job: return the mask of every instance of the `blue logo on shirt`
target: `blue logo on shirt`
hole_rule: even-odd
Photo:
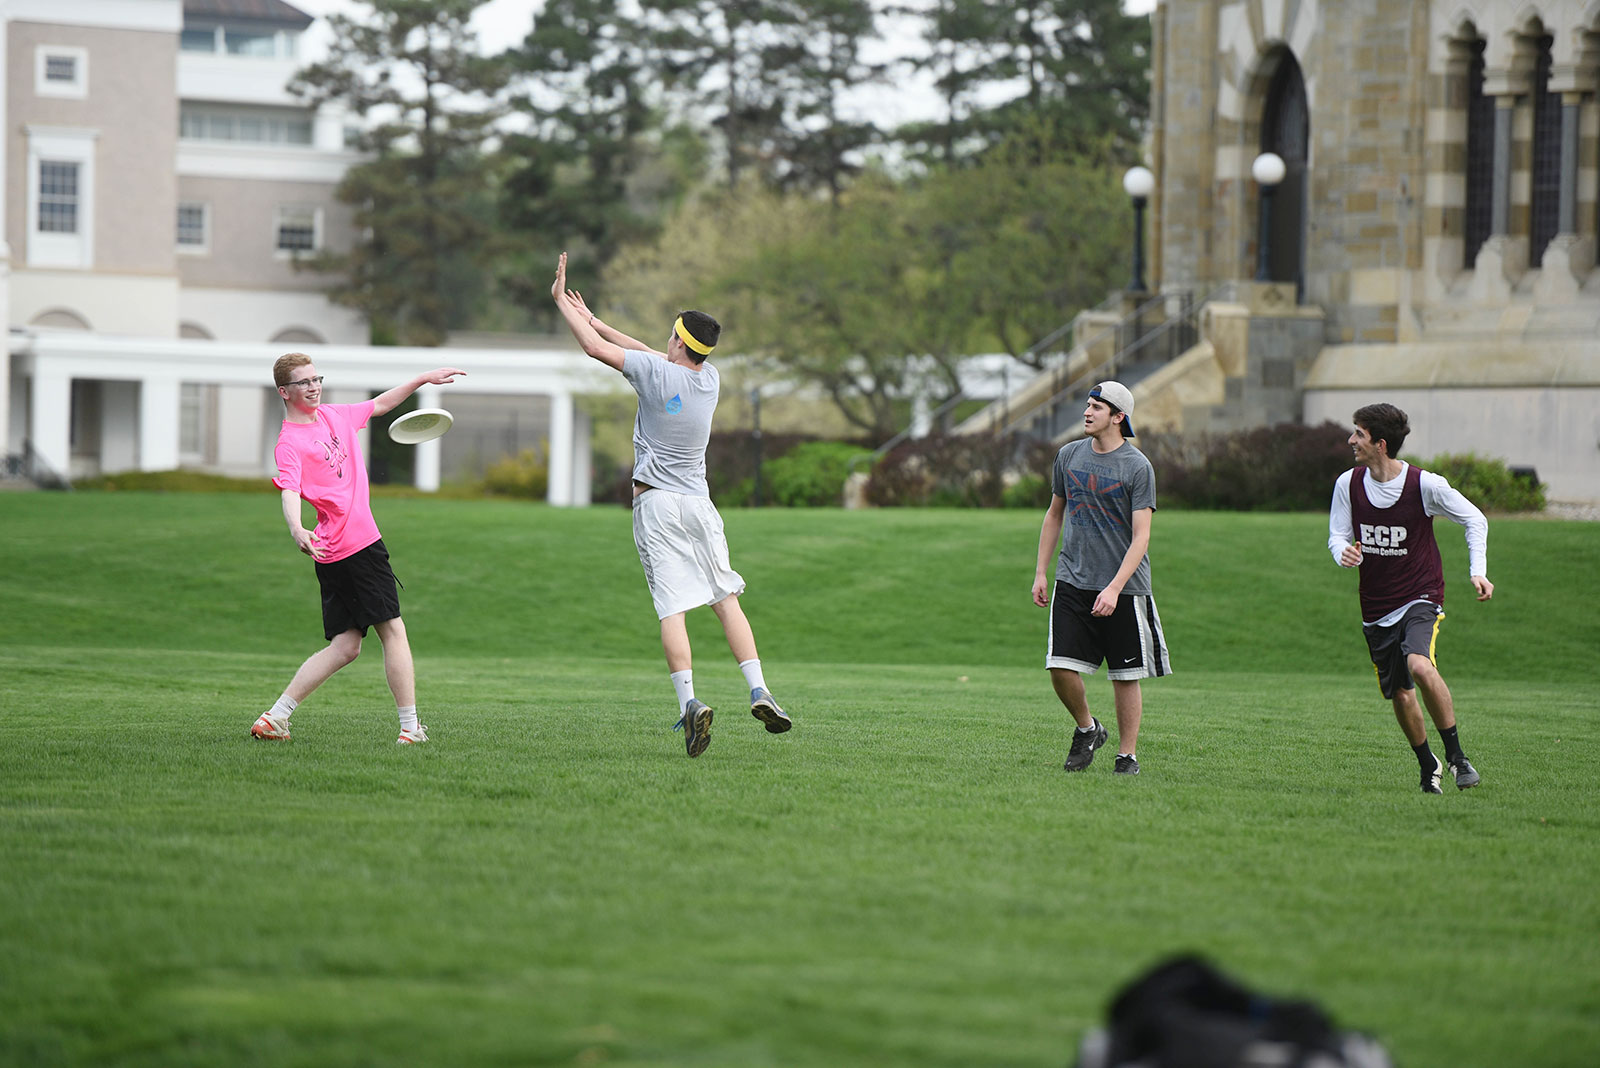
[[[665,402],[665,412],[668,414],[678,414],[682,409],[682,404],[681,395],[676,394]]]

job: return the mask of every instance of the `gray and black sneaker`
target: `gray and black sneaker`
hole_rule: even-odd
[[[1478,785],[1480,781],[1480,775],[1463,753],[1458,753],[1448,761],[1448,766],[1459,789],[1466,789]]]
[[[1140,771],[1140,766],[1135,756],[1130,754],[1119,754],[1116,758],[1114,766],[1114,773],[1121,775],[1138,775]]]
[[[1421,771],[1421,791],[1430,794],[1442,794],[1440,782],[1445,767],[1435,754],[1433,758],[1433,764],[1431,769],[1425,769]]]
[[[792,722],[770,693],[765,688],[756,688],[751,690],[751,714],[762,722],[769,733],[778,734],[791,730]]]
[[[687,703],[684,711],[674,726],[673,730],[684,730],[687,756],[693,758],[702,754],[710,743],[710,729],[714,714],[712,709],[699,700],[691,698]]]
[[[1091,729],[1085,730],[1074,729],[1069,753],[1064,764],[1064,770],[1070,772],[1087,770],[1094,758],[1094,752],[1106,742],[1108,735],[1106,728],[1096,719],[1092,719]]]

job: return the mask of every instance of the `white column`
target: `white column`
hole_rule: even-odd
[[[576,411],[574,421],[572,475],[572,504],[578,507],[588,507],[591,502],[592,467],[591,436],[591,421],[587,413]]]
[[[71,375],[55,370],[36,358],[31,391],[30,419],[31,427],[30,440],[41,462],[65,479],[70,476],[70,439]]]
[[[417,489],[427,492],[436,492],[440,486],[441,472],[442,437],[415,445],[414,466],[414,484]],[[418,408],[440,407],[442,391],[438,386],[426,385],[417,390]]]
[[[145,377],[139,384],[139,469],[143,471],[163,471],[177,469],[179,460],[181,398],[181,383],[175,375]]]
[[[569,392],[551,394],[550,408],[547,502],[555,506],[569,506],[574,503],[572,488],[572,464],[574,411],[573,398]]]

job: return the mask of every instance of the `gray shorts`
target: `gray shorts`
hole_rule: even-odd
[[[634,540],[659,619],[718,602],[731,595],[742,593],[746,583],[731,567],[721,518],[710,498],[686,495],[660,489],[650,489],[633,499]]]
[[[1439,628],[1445,616],[1441,606],[1428,602],[1420,602],[1409,607],[1401,619],[1391,626],[1362,625],[1383,697],[1392,699],[1398,690],[1415,689],[1415,683],[1408,664],[1408,656],[1413,653],[1420,654],[1436,665],[1435,646]]]

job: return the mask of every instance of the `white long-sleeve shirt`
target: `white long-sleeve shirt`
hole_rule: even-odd
[[[1419,487],[1425,514],[1429,516],[1442,515],[1463,526],[1469,555],[1469,577],[1486,575],[1487,519],[1480,510],[1458,491],[1452,488],[1443,476],[1422,470],[1419,474]],[[1335,562],[1339,563],[1343,550],[1355,542],[1350,499],[1350,471],[1345,471],[1336,481],[1330,509],[1328,547]],[[1388,482],[1377,482],[1369,468],[1363,471],[1365,493],[1373,506],[1381,508],[1391,507],[1398,502],[1404,486],[1409,465],[1402,461],[1397,476]],[[1408,604],[1370,625],[1390,625],[1404,614]]]

